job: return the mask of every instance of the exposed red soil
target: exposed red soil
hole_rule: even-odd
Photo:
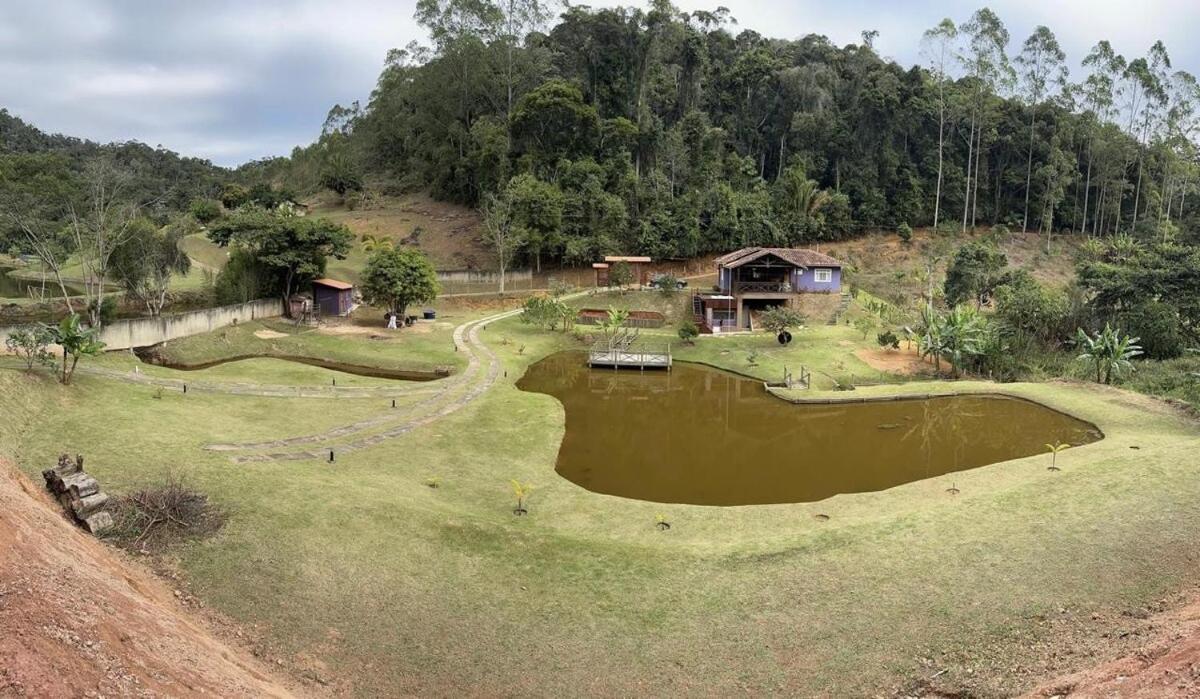
[[[1200,595],[1193,594],[1191,602],[1180,608],[1152,617],[1151,640],[1130,654],[1042,684],[1026,696],[1030,697],[1127,698],[1200,697]]]
[[[931,377],[935,377],[939,374],[931,361],[924,359],[914,350],[903,348],[898,350],[892,349],[871,349],[863,348],[854,352],[855,356],[872,368],[887,373],[905,376],[927,375]],[[943,361],[941,375],[950,375],[952,369]]]
[[[249,654],[218,639],[207,624],[183,607],[189,596],[171,589],[144,568],[68,523],[58,506],[38,487],[9,464],[0,461],[0,696],[25,697],[132,696],[290,696],[289,690],[277,682]]]

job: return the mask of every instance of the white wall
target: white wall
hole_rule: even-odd
[[[261,299],[246,303],[154,317],[127,319],[114,321],[104,326],[99,334],[99,339],[105,343],[107,351],[149,346],[174,339],[208,332],[240,322],[245,322],[257,319],[278,317],[284,314],[280,299]],[[0,347],[3,342],[11,328],[0,328]]]

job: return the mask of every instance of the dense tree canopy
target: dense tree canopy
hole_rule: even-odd
[[[1158,42],[1142,58],[1124,59],[1102,40],[1082,61],[1082,85],[1066,82],[1067,58],[1049,27],[1040,26],[1026,39],[1011,37],[1001,18],[985,8],[961,20],[946,19],[923,36],[923,67],[905,68],[876,54],[868,31],[862,43],[838,47],[820,35],[782,41],[735,28],[727,10],[684,13],[662,0],[646,8],[569,6],[549,27],[544,6],[534,0],[428,0],[416,15],[435,40],[430,48],[414,44],[390,54],[369,104],[332,110],[321,141],[261,170],[308,188],[332,142],[344,147],[374,176],[413,186],[430,186],[437,197],[474,206],[510,191],[512,178],[532,178],[542,185],[538,195],[562,204],[562,222],[525,239],[521,253],[531,264],[546,258],[572,264],[612,250],[681,257],[751,244],[791,244],[841,237],[869,228],[940,224],[955,228],[1000,224],[1045,232],[1084,231],[1097,235],[1131,231],[1146,238],[1190,231],[1197,215],[1196,81],[1186,72],[1172,70],[1166,49]]]
[[[302,284],[323,274],[328,257],[344,259],[353,241],[353,236],[345,226],[325,219],[293,216],[254,207],[241,210],[213,224],[208,233],[209,238],[221,246],[230,246],[249,253],[259,268],[273,279],[270,287],[278,290],[285,299],[291,296]],[[233,270],[228,267],[221,274],[232,274]]]

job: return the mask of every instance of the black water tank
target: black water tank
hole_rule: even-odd
[[[423,318],[426,320],[432,320],[436,318],[436,311],[433,309],[425,309],[423,312]]]

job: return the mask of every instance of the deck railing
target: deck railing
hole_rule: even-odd
[[[793,289],[789,282],[735,282],[734,287],[735,293],[754,293],[758,292],[775,293],[790,293]]]

